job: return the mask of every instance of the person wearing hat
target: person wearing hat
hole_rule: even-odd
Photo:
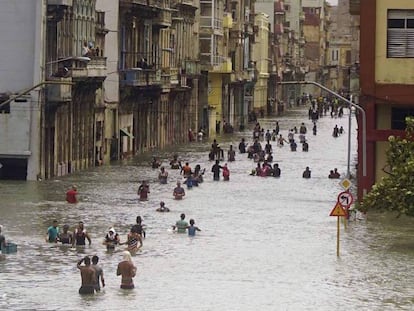
[[[169,212],[170,210],[169,208],[165,207],[165,204],[162,200],[160,203],[160,207],[155,210],[158,212]]]
[[[58,235],[58,241],[62,243],[63,244],[72,244],[73,242],[73,234],[67,230],[69,230],[69,225],[65,224],[63,227],[63,232],[60,232]]]
[[[115,229],[112,227],[111,227],[105,237],[105,239],[103,243],[103,245],[106,245],[108,251],[109,250],[114,250],[116,245],[120,244],[120,238],[118,233],[116,233]]]
[[[77,196],[77,187],[74,185],[72,185],[71,189],[69,189],[66,193],[66,201],[71,204],[78,203]]]

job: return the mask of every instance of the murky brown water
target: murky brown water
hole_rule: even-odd
[[[308,135],[310,151],[291,153],[286,145],[282,150],[274,146],[274,155],[282,170],[281,179],[248,176],[255,164],[244,155],[237,154],[235,163],[230,163],[231,182],[213,182],[206,150],[210,143],[195,144],[180,148],[179,155],[193,166],[198,163],[207,168],[204,184],[187,191],[186,199],[179,202],[172,200],[172,191],[179,172],[170,170],[169,185],[156,184],[157,171],[148,167],[149,158],[99,168],[57,180],[38,182],[1,182],[0,219],[6,238],[19,245],[18,254],[7,255],[7,260],[0,262],[0,309],[7,310],[183,310],[191,309],[204,310],[412,310],[414,290],[414,228],[412,219],[397,219],[383,215],[370,215],[368,221],[351,222],[345,231],[341,228],[341,258],[336,258],[336,218],[328,216],[341,189],[337,180],[328,180],[329,170],[337,167],[342,174],[346,171],[347,134],[335,139],[330,134],[335,124],[342,125],[347,131],[347,119],[324,118],[318,122],[318,136]],[[120,279],[115,274],[121,253],[107,253],[101,243],[108,227],[114,225],[124,240],[137,215],[142,215],[148,228],[143,251],[133,258],[138,270],[133,292],[119,290]],[[44,239],[47,227],[57,218],[61,226],[66,223],[73,228],[79,220],[83,220],[92,237],[92,246],[76,251],[45,243]],[[101,294],[89,297],[78,296],[80,277],[75,262],[86,254],[100,256],[107,285]],[[183,211],[203,230],[195,238],[171,233],[170,227]],[[305,111],[296,111],[279,120],[284,137],[288,129],[305,121],[309,131],[311,127]],[[138,203],[136,196],[138,181],[148,179],[152,185],[148,203]],[[74,182],[79,187],[81,203],[75,206],[63,202],[65,190]],[[230,143],[236,146],[241,137],[250,137],[250,131],[220,140],[226,151]],[[172,211],[163,214],[154,212],[161,199]],[[306,165],[312,169],[312,178],[306,181],[300,177]],[[266,129],[274,125],[274,120],[261,120]],[[171,152],[158,153],[166,164]],[[355,135],[353,135],[353,155],[355,159]]]

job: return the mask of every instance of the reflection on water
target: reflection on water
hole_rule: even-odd
[[[205,182],[199,187],[188,190],[185,200],[173,201],[172,192],[176,181],[181,178],[179,171],[169,170],[169,184],[157,184],[157,171],[149,167],[150,155],[54,180],[39,182],[1,182],[0,216],[6,238],[18,244],[18,253],[7,255],[7,260],[0,263],[0,310],[72,310],[84,308],[91,310],[111,310],[139,308],[143,310],[184,310],[191,308],[208,310],[412,310],[414,277],[412,273],[414,255],[413,220],[405,218],[396,219],[385,214],[369,215],[368,221],[356,221],[341,231],[341,258],[336,257],[336,218],[328,216],[341,189],[337,180],[328,180],[329,171],[336,166],[343,175],[346,170],[347,134],[335,139],[330,135],[334,125],[347,127],[347,119],[323,118],[318,123],[318,136],[307,135],[310,148],[308,153],[290,152],[287,146],[280,149],[274,146],[274,157],[281,167],[282,177],[278,179],[248,176],[255,164],[242,155],[236,154],[236,162],[230,164],[230,182],[213,182],[207,155],[209,143],[197,143],[181,147],[178,155],[193,166],[198,163],[206,169]],[[107,252],[101,243],[109,227],[114,226],[124,240],[137,215],[141,215],[148,229],[143,250],[133,257],[138,268],[135,291],[119,290],[120,278],[116,276],[116,267],[122,256],[119,252]],[[77,291],[81,281],[75,263],[81,256],[99,254],[107,285],[100,295],[80,297]],[[46,230],[56,218],[61,225],[70,224],[72,231],[80,219],[92,236],[92,245],[80,250],[45,243]],[[195,238],[172,233],[171,228],[181,213],[185,213],[188,219],[193,218],[202,230]],[[305,121],[309,131],[311,124],[306,118],[307,112],[298,110],[278,121],[285,137],[288,129]],[[71,184],[78,185],[81,203],[74,206],[64,202],[64,193]],[[231,143],[236,148],[241,137],[251,140],[249,132],[218,138],[225,151]],[[138,202],[136,193],[140,180],[150,181],[149,202]],[[155,153],[166,165],[174,150]],[[155,213],[161,199],[171,209],[170,213]],[[306,165],[312,169],[312,179],[306,180],[300,178]],[[265,128],[271,128],[276,120],[266,119],[261,121]],[[351,146],[355,157],[355,134]]]

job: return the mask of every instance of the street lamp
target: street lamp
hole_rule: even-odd
[[[70,60],[73,60],[80,61],[88,63],[90,60],[91,62],[91,58],[82,56],[78,56],[76,57],[68,57],[52,61],[45,63],[45,65],[48,65],[53,64]]]
[[[47,66],[63,62],[68,61],[78,61],[83,63],[87,63],[92,60],[91,59],[90,57],[80,56],[70,56],[72,57],[67,57],[51,61],[45,63],[44,68],[42,69],[47,69],[46,65]],[[68,71],[68,70],[65,66],[64,68],[67,73]],[[51,72],[47,73],[51,75],[53,74]],[[48,75],[47,74],[45,71],[46,75]]]
[[[350,113],[351,115],[351,107],[353,107],[361,112],[362,116],[362,165],[362,176],[365,177],[367,176],[367,172],[366,161],[367,163],[366,154],[366,115],[365,111],[361,106],[356,104],[335,92],[322,85],[319,83],[312,81],[286,81],[284,82],[277,82],[280,84],[311,84],[316,86],[331,94],[337,98],[345,102],[349,105]],[[347,173],[347,177],[350,178],[350,153],[351,145],[350,141],[351,139],[350,130],[349,128],[348,139],[348,156]],[[351,123],[349,119],[349,127]],[[363,189],[364,194],[366,189]]]
[[[11,97],[7,100],[1,103],[0,104],[0,108],[10,103],[14,100],[27,94],[40,86],[47,85],[71,85],[75,84],[73,82],[65,81],[43,81],[29,88],[22,91],[16,95]]]

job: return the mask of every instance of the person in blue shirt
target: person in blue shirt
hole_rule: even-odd
[[[189,237],[190,236],[194,236],[196,235],[196,231],[201,231],[201,229],[199,229],[196,225],[195,227],[195,223],[194,219],[190,219],[189,224],[190,222],[190,226],[187,227]]]
[[[54,220],[52,226],[51,226],[47,229],[46,242],[52,243],[56,243],[58,242],[58,238],[59,232],[58,224],[57,220]]]

